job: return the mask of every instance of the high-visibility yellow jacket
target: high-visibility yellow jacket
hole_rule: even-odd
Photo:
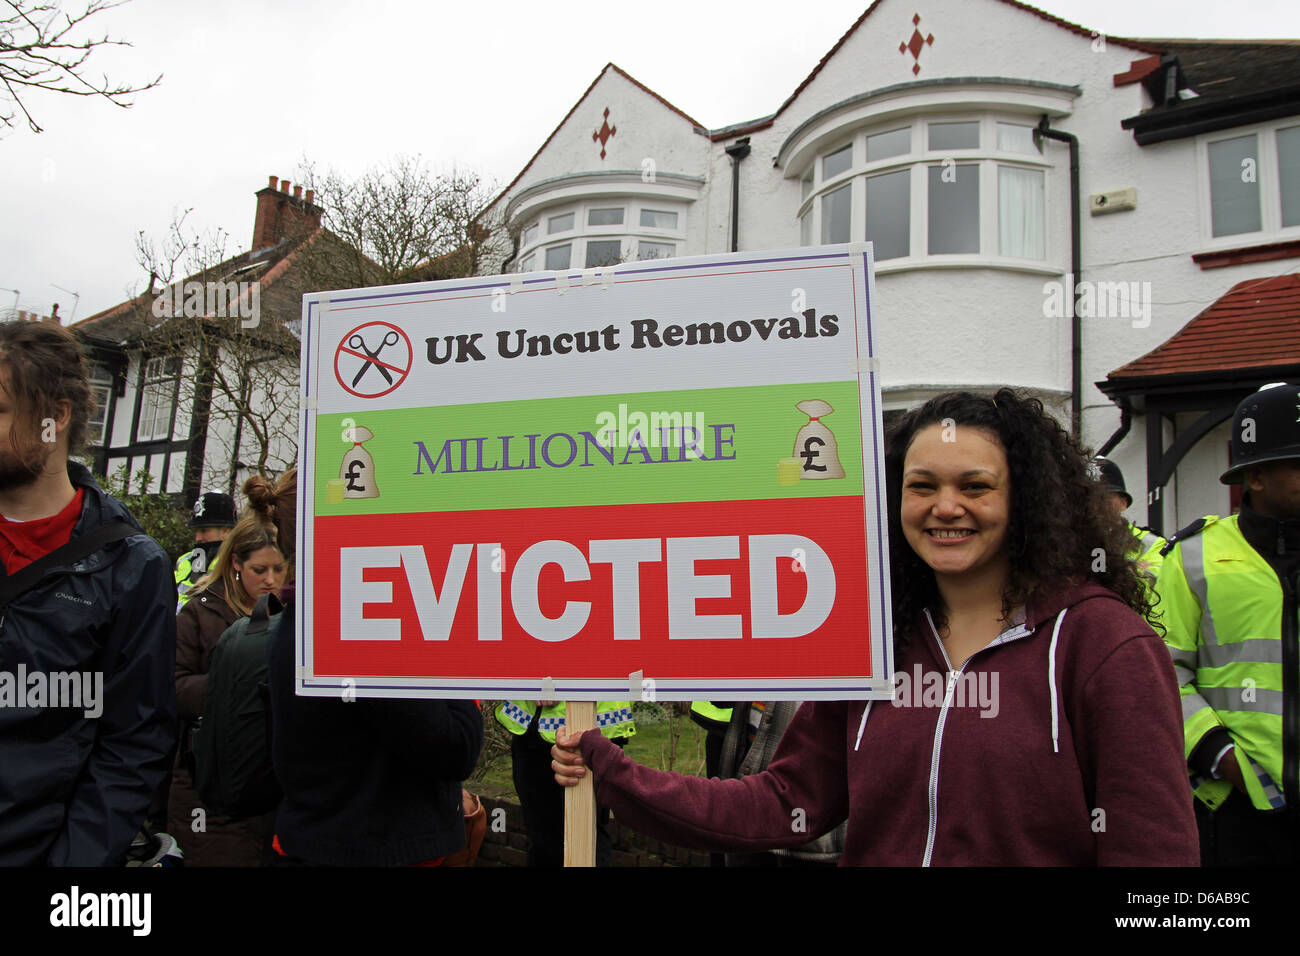
[[[528,730],[534,719],[539,721],[538,730],[541,737],[549,743],[555,743],[557,730],[565,723],[565,703],[561,701],[541,708],[538,701],[503,701],[496,709],[495,716],[502,725],[513,734],[522,735]],[[605,737],[615,738],[635,735],[635,730],[630,701],[602,701],[597,703],[595,723]]]
[[[1144,571],[1153,579],[1158,575],[1162,562],[1161,551],[1167,543],[1166,539],[1152,531],[1137,526],[1129,521],[1129,529],[1136,541],[1135,557],[1140,569]]]
[[[182,555],[177,561],[174,568],[174,580],[176,584],[178,595],[177,614],[189,599],[193,587],[206,571],[206,553],[200,546]]]
[[[1157,584],[1168,646],[1178,675],[1183,711],[1186,753],[1189,758],[1206,734],[1220,726],[1229,731],[1252,805],[1261,810],[1285,806],[1281,789],[1283,765],[1283,639],[1297,640],[1297,608],[1290,600],[1289,627],[1284,619],[1284,591],[1277,573],[1239,530],[1237,517],[1207,517],[1199,531],[1180,532],[1165,553]],[[1212,808],[1217,808],[1234,789],[1228,780],[1211,780],[1193,775],[1194,794]]]
[[[724,731],[730,722],[732,714],[732,708],[723,708],[716,706],[710,701],[703,700],[699,701],[692,701],[690,709],[692,721],[707,729],[713,727]]]

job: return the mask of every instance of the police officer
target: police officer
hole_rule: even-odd
[[[235,525],[236,511],[233,497],[219,492],[206,492],[196,499],[188,527],[194,531],[195,548],[181,556],[176,563],[174,574],[178,595],[177,611],[188,601],[188,593],[214,561],[221,544]]]
[[[550,747],[556,743],[556,731],[565,721],[566,705],[562,700],[520,701],[502,701],[495,711],[496,719],[511,735],[512,774],[528,838],[527,867],[557,867],[563,864],[564,836],[564,790],[555,782]],[[596,704],[596,727],[621,747],[635,732],[631,701],[601,701]],[[596,865],[602,867],[613,866],[613,846],[606,827],[609,818],[609,809],[598,805]]]
[[[689,713],[690,719],[705,731],[706,776],[710,778],[719,776],[724,741],[733,715],[733,702],[720,702],[704,700],[692,701]],[[710,853],[710,867],[721,867],[725,866],[725,855],[720,853]]]
[[[733,711],[733,702],[720,702],[700,700],[691,702],[689,715],[691,720],[706,732],[706,773],[708,777],[718,776],[723,742]]]
[[[1176,534],[1166,547],[1156,589],[1162,600],[1166,637],[1180,682],[1188,763],[1192,773],[1204,865],[1296,865],[1300,854],[1300,607],[1300,385],[1282,384],[1266,386],[1240,403],[1234,415],[1232,438],[1233,465],[1220,476],[1224,484],[1244,484],[1240,515],[1201,518]]]
[[[1135,540],[1134,546],[1130,551],[1139,564],[1154,579],[1159,569],[1161,551],[1167,543],[1165,539],[1149,529],[1140,527],[1124,517],[1124,513],[1132,504],[1132,496],[1127,492],[1123,473],[1116,463],[1099,455],[1095,460],[1101,481],[1108,493],[1108,499],[1115,514],[1125,522]]]

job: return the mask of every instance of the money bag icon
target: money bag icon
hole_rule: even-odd
[[[343,494],[343,498],[372,498],[380,496],[375,479],[375,467],[371,454],[363,447],[363,443],[374,438],[373,433],[363,426],[354,426],[345,433],[345,439],[350,439],[354,444],[345,454],[340,467],[339,478],[347,482]]]
[[[833,432],[819,420],[834,411],[830,404],[821,400],[806,400],[795,404],[798,410],[809,416],[809,421],[798,431],[794,446],[794,457],[800,461],[800,479],[837,479],[846,477],[838,456],[838,446]]]

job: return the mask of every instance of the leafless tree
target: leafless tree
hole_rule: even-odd
[[[183,406],[207,409],[190,430],[206,429],[207,459],[217,454],[231,462],[231,483],[235,481],[238,461],[265,474],[288,467],[296,457],[299,350],[296,328],[302,293],[460,277],[496,270],[509,248],[505,230],[483,212],[493,192],[477,175],[457,170],[442,174],[431,173],[420,158],[401,157],[352,179],[335,172],[321,173],[306,161],[297,178],[323,210],[322,230],[291,238],[292,282],[283,274],[261,300],[262,321],[248,329],[238,317],[189,314],[159,318],[149,308],[153,300],[176,282],[227,282],[261,275],[247,256],[226,257],[227,236],[221,231],[200,234],[187,224],[188,210],[175,214],[165,234],[156,240],[141,232],[136,240],[136,258],[148,282],[135,310],[135,340],[151,353],[186,356],[178,400]]]
[[[174,283],[235,283],[244,257],[225,257],[227,235],[221,230],[198,233],[185,224],[191,209],[175,214],[162,239],[152,239],[142,230],[136,237],[136,257],[149,282],[137,305],[131,326],[132,338],[151,354],[181,356],[183,363],[177,400],[179,408],[198,408],[200,417],[190,428],[205,431],[205,459],[229,461],[229,485],[234,485],[241,462],[257,474],[272,474],[292,467],[296,460],[299,343],[290,320],[298,315],[280,314],[263,301],[257,323],[250,326],[240,314],[184,314],[179,299],[185,288]],[[174,300],[161,317],[155,314],[153,303],[171,286]],[[287,301],[301,296],[301,290],[290,290]]]
[[[148,285],[146,291],[151,295],[156,295],[177,279],[203,272],[225,259],[229,237],[225,230],[219,227],[200,233],[191,230],[185,223],[194,209],[175,211],[162,239],[152,237],[144,230],[138,231],[136,239],[136,261],[148,272]]]
[[[89,0],[80,12],[64,13],[56,0],[0,0],[0,97],[0,125],[13,128],[19,111],[33,133],[43,131],[24,100],[31,91],[38,90],[81,96],[98,96],[121,108],[131,107],[131,95],[155,87],[162,80],[162,74],[143,84],[113,82],[104,74],[97,79],[88,75],[87,62],[96,49],[107,46],[130,46],[126,41],[83,32],[88,20],[98,14],[121,5],[127,0]]]
[[[353,178],[332,169],[324,170],[304,158],[297,179],[316,193],[316,202],[324,208],[323,225],[351,251],[346,277],[338,275],[338,261],[330,263],[331,273],[321,279],[342,280],[335,287],[360,287],[459,277],[490,271],[509,248],[504,229],[484,211],[495,190],[474,173],[454,168],[442,174],[431,171],[420,157],[398,156],[384,165],[372,167]]]

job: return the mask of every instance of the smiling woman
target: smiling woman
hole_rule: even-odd
[[[892,574],[896,643],[906,644],[911,623],[928,608],[942,632],[951,614],[1005,622],[1035,594],[1059,590],[1090,577],[1112,591],[1142,617],[1152,617],[1148,596],[1127,556],[1122,527],[1105,511],[1104,492],[1093,478],[1086,455],[1039,403],[1004,388],[991,398],[962,392],[942,395],[899,420],[889,436],[886,466],[891,526]]]
[[[595,775],[597,800],[633,829],[691,848],[736,852],[795,847],[848,819],[842,865],[1195,865],[1199,853],[1183,756],[1179,695],[1169,654],[1143,617],[1151,614],[1143,586],[1125,555],[1125,530],[1104,504],[1104,488],[1091,477],[1087,456],[1040,404],[1004,388],[994,396],[948,393],[903,416],[890,433],[886,453],[897,674],[892,707],[863,701],[805,703],[789,727],[767,771],[737,781],[685,778],[637,766],[598,734],[559,735],[553,753],[557,781],[569,786],[590,769]]]
[[[905,462],[900,518],[908,545],[934,572],[939,580],[969,579],[974,575],[989,577],[999,594],[1008,572],[1005,548],[1010,494],[1008,467],[1005,453],[995,434],[977,428],[965,429],[959,448],[955,428],[932,424],[915,435]]]

